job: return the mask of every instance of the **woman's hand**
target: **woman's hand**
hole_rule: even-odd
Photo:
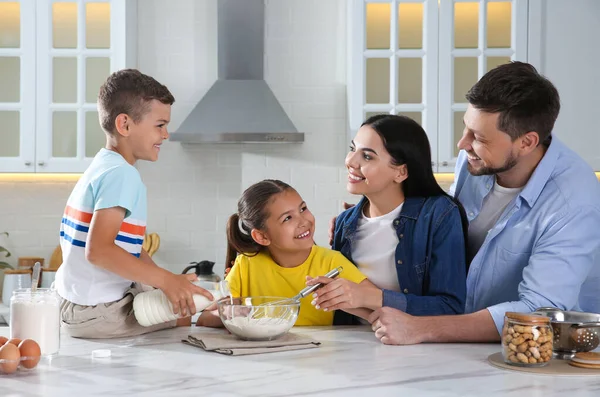
[[[333,244],[335,230],[335,226],[336,218],[338,217],[334,217],[329,221],[328,228],[329,245],[332,246]],[[346,210],[356,205],[354,204],[349,204],[345,202],[343,202],[343,206],[344,210]]]
[[[331,311],[341,309],[351,309],[363,307],[375,310],[381,306],[382,300],[382,291],[369,281],[365,280],[359,284],[350,281],[342,278],[333,279],[322,276],[315,278],[307,276],[307,285],[313,285],[319,283],[324,285],[313,293],[313,301],[311,302],[317,309],[321,309],[325,311]]]

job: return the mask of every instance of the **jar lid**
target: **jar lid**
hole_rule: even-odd
[[[4,270],[4,274],[30,274],[32,273],[32,269],[30,268],[20,268],[16,269],[8,269]]]
[[[505,315],[508,318],[515,321],[529,323],[549,323],[550,319],[549,317],[533,314],[522,313],[510,312],[506,312]]]

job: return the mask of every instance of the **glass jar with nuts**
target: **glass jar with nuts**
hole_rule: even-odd
[[[553,349],[553,339],[552,328],[550,322],[550,318],[541,316],[510,312],[505,313],[504,324],[502,332],[502,350],[504,361],[508,364],[517,366],[538,367],[546,365],[551,360]]]

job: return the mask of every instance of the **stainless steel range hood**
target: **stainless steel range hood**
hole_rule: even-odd
[[[176,132],[172,132],[170,140],[185,143],[243,143],[304,142],[304,134],[298,132],[264,79],[264,0],[218,0],[218,79],[183,122]]]

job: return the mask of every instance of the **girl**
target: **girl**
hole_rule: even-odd
[[[377,290],[356,267],[345,258],[341,253],[315,245],[313,240],[315,219],[298,193],[286,183],[276,180],[263,180],[246,189],[238,203],[238,212],[230,217],[227,225],[228,253],[227,263],[236,262],[225,279],[229,282],[231,295],[235,297],[250,296],[270,296],[293,297],[306,286],[307,276],[316,277],[323,275],[339,266],[344,267],[340,277],[365,289]],[[319,310],[310,304],[310,300],[302,300],[296,325],[331,325],[333,321],[333,312],[328,310]],[[213,312],[207,312],[198,319],[197,325],[212,326],[221,326],[220,318]],[[351,312],[365,319],[371,312],[360,308]],[[242,254],[234,258],[238,252]]]
[[[313,302],[317,308],[331,310],[364,307],[373,310],[387,306],[415,315],[459,314],[464,312],[466,289],[465,233],[467,229],[466,217],[461,206],[443,191],[434,178],[431,166],[430,146],[425,132],[418,123],[407,117],[392,115],[376,115],[365,121],[354,138],[345,162],[348,173],[347,189],[350,193],[363,196],[359,204],[340,214],[335,222],[333,249],[340,251],[349,259],[379,288],[366,290],[349,280],[329,280],[323,277],[309,280],[307,284],[319,282],[329,284],[316,292],[317,297]],[[348,317],[336,319],[336,323],[348,323]]]

